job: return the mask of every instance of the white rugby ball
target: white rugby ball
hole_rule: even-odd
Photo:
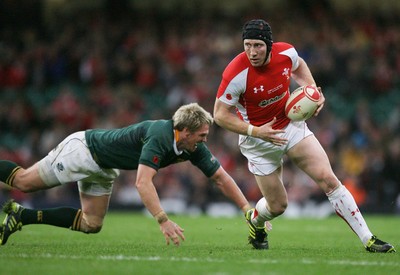
[[[285,113],[288,118],[294,121],[301,121],[306,120],[312,117],[318,106],[317,103],[321,95],[319,91],[316,87],[310,85],[306,85],[298,88],[293,91],[290,95],[286,103],[285,109]]]

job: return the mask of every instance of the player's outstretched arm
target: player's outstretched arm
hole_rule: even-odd
[[[251,207],[249,203],[242,192],[233,179],[224,169],[222,165],[214,174],[211,178],[222,192],[225,196],[232,200],[243,212],[244,213],[246,213]]]
[[[157,172],[156,170],[150,167],[140,164],[139,165],[137,174],[136,185],[137,189],[144,205],[157,221],[160,225],[160,229],[164,236],[166,240],[167,245],[172,241],[175,245],[180,246],[180,241],[185,239],[183,232],[184,230],[178,225],[169,219],[167,215],[161,207],[160,200],[155,187],[153,183],[153,178]]]

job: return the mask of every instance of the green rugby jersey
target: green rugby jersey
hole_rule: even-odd
[[[105,168],[114,168],[128,170],[136,170],[139,164],[141,164],[154,168],[155,170],[176,163],[188,160],[197,167],[208,177],[212,176],[220,166],[219,162],[212,154],[204,143],[199,143],[196,150],[192,153],[185,151],[178,156],[174,149],[174,141],[173,120],[149,120],[118,129],[92,129],[86,130],[85,135],[89,149],[93,157],[100,167]]]

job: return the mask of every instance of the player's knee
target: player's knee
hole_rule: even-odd
[[[102,227],[102,225],[92,225],[88,227],[88,231],[85,233],[97,233],[101,231]]]
[[[89,234],[97,233],[101,231],[102,227],[102,225],[92,224],[90,224],[83,228],[82,229],[83,232]]]
[[[276,217],[282,215],[285,211],[287,207],[287,201],[286,203],[282,203],[271,205],[270,206],[270,212],[273,217]]]
[[[81,228],[80,228],[82,232],[90,234],[95,233],[97,233],[101,231],[103,224],[103,220],[99,218],[87,218],[87,217],[83,219],[81,224]]]

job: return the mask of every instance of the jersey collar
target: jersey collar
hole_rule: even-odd
[[[173,147],[176,154],[176,155],[180,155],[184,152],[183,151],[179,151],[177,147],[177,143],[179,139],[179,134],[177,130],[174,130],[174,140]]]

